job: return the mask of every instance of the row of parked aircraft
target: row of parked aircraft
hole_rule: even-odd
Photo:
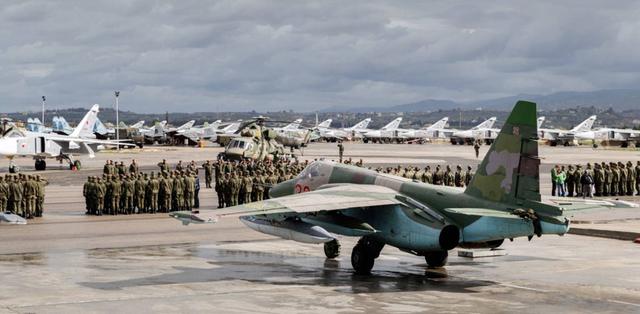
[[[316,127],[318,136],[317,137],[328,141],[349,140],[362,140],[366,142],[393,142],[426,141],[438,139],[448,139],[453,144],[472,144],[479,141],[489,144],[493,142],[500,130],[494,127],[497,117],[492,117],[467,130],[459,130],[446,127],[448,122],[447,116],[429,126],[419,129],[409,129],[401,128],[402,117],[398,117],[378,130],[369,129],[370,118],[365,119],[350,128],[331,128],[332,119],[325,120]],[[612,128],[606,128],[592,129],[597,116],[592,115],[575,127],[569,130],[542,128],[546,117],[538,117],[538,137],[553,146],[560,145],[568,146],[587,141],[594,143],[597,141],[618,142],[623,146],[632,145],[640,145],[640,130]]]
[[[71,168],[80,168],[81,164],[75,157],[79,155],[88,155],[93,158],[95,151],[108,145],[113,146],[134,146],[133,144],[122,141],[104,140],[97,138],[93,132],[100,106],[96,104],[92,107],[75,128],[70,128],[64,119],[58,118],[51,128],[45,128],[37,118],[28,120],[24,130],[20,129],[9,119],[2,119],[0,139],[0,155],[12,159],[17,156],[33,157],[36,170],[46,170],[46,158],[55,158],[61,161],[67,161]],[[17,168],[11,160],[9,168],[10,172],[16,172]]]

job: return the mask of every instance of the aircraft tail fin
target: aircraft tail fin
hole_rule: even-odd
[[[356,129],[366,129],[371,121],[371,118],[366,118],[358,123],[349,129],[355,130]]]
[[[496,117],[492,117],[474,127],[473,129],[477,129],[492,128],[494,125],[497,119]]]
[[[131,128],[135,128],[138,129],[144,126],[145,121],[143,120],[136,122],[135,124],[131,125]]]
[[[331,123],[332,123],[332,119],[328,119],[324,121],[320,123],[319,123],[317,127],[320,128],[326,128],[330,127]]]
[[[195,120],[191,120],[178,127],[177,130],[181,130],[188,129],[192,128],[195,123]]]
[[[539,117],[538,117],[537,121],[537,125],[538,129],[540,129],[545,120],[545,117],[543,116]]]
[[[539,164],[537,135],[536,104],[531,102],[523,101],[518,101],[495,140],[486,154],[477,171],[465,191],[466,194],[496,202],[500,202],[512,204],[518,204],[525,200],[540,201],[539,184]]]
[[[592,128],[596,119],[596,115],[592,115],[571,130],[573,132],[586,132],[591,131]]]
[[[99,111],[99,105],[95,104],[83,118],[70,135],[72,137],[79,137],[83,135],[93,134],[94,126],[97,119],[97,115]]]
[[[393,121],[386,125],[381,129],[385,130],[392,130],[397,129],[402,120],[402,117],[400,117],[393,120]]]
[[[447,117],[445,117],[435,123],[428,128],[431,129],[441,129],[445,128],[445,127],[447,123],[449,118]]]
[[[296,119],[296,120],[289,124],[284,127],[283,129],[298,129],[301,123],[302,123],[302,119]]]

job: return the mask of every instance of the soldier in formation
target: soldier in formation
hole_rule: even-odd
[[[611,197],[640,195],[640,160],[635,163],[629,161],[627,162],[612,162],[588,163],[585,165],[568,165],[565,173],[564,166],[556,165],[552,171],[552,180],[557,183],[552,191],[553,196],[556,189],[563,189],[569,192],[565,195],[571,197]],[[559,175],[564,175],[564,181],[558,179]],[[559,193],[558,196],[565,196]]]
[[[399,165],[396,167],[378,167],[375,171],[382,173],[399,176],[429,184],[462,187],[469,186],[474,174],[471,166],[467,166],[467,170],[463,172],[461,165],[456,165],[454,172],[449,164],[445,166],[446,171],[442,171],[440,164],[436,166],[434,171],[429,164],[423,168],[412,166],[408,166],[404,167]]]
[[[44,209],[45,186],[49,184],[47,180],[39,175],[31,175],[20,174],[16,175],[10,175],[0,176],[0,212],[5,212],[7,211],[27,219],[31,219],[37,217],[42,217]]]
[[[181,210],[190,210],[199,203],[197,198],[199,189],[198,168],[194,160],[185,165],[180,162],[173,171],[165,159],[158,164],[160,172],[141,173],[135,160],[127,167],[122,162],[116,163],[110,160],[105,164],[102,177],[90,176],[82,188],[88,215],[121,215],[166,212]]]

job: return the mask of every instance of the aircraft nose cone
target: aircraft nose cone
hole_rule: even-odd
[[[272,198],[280,197],[293,194],[295,193],[295,180],[288,180],[283,182],[282,182],[270,188],[269,195]]]

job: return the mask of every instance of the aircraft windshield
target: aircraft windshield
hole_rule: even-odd
[[[297,177],[300,178],[311,178],[320,176],[320,168],[319,170],[320,164],[315,162],[307,166]]]
[[[237,140],[232,140],[234,141],[231,141],[228,147],[229,148],[238,148],[242,149],[245,148],[246,142]]]

